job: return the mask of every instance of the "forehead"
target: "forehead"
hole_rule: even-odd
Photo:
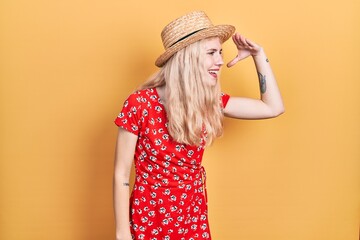
[[[214,37],[212,38],[208,38],[204,40],[204,45],[206,49],[220,49],[221,47],[221,43],[219,38],[218,37]]]

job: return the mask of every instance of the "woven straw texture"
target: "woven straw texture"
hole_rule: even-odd
[[[195,42],[206,38],[213,37],[219,37],[222,43],[229,39],[234,32],[236,27],[229,25],[220,25],[214,26],[208,17],[204,12],[200,11],[195,11],[180,17],[169,23],[162,31],[161,36],[165,52],[159,56],[155,63],[156,66],[161,67],[165,64],[168,59],[175,53],[185,47]]]

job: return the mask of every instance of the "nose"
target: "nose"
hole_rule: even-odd
[[[223,58],[222,54],[218,54],[218,56],[215,63],[216,63],[217,66],[222,66],[224,64],[223,59]]]

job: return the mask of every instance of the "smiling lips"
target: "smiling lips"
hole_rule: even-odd
[[[209,72],[209,74],[213,77],[217,79],[218,75],[219,69],[211,69],[207,71]]]

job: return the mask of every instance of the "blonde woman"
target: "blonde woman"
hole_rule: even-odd
[[[114,188],[114,201],[116,224],[116,240],[140,239],[151,240],[176,240],[211,239],[208,221],[207,202],[205,183],[205,171],[201,164],[204,149],[223,133],[222,116],[243,119],[259,119],[276,117],[284,112],[282,99],[268,60],[262,48],[254,42],[235,32],[235,28],[230,25],[220,25],[214,26],[204,12],[196,11],[185,15],[169,23],[163,30],[161,35],[165,51],[154,63],[161,69],[137,91],[131,94],[125,102],[122,110],[115,122],[119,127],[115,161]],[[244,58],[251,56],[255,63],[259,78],[261,99],[253,99],[230,96],[220,92],[219,76],[223,61],[221,44],[231,37],[239,53],[227,66],[231,67]],[[129,189],[130,170],[133,160],[135,161],[135,184],[130,198]]]

